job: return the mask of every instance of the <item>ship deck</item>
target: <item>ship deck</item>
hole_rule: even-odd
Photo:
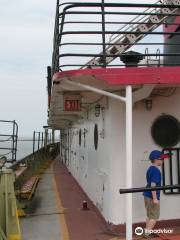
[[[25,240],[27,239],[30,240],[38,239],[36,240],[51,240],[49,239],[58,240],[64,240],[61,236],[61,227],[59,219],[61,213],[59,208],[57,204],[55,186],[52,168],[50,168],[43,174],[41,179],[36,190],[35,195],[26,211],[27,215],[25,218],[21,218],[20,220],[22,232],[22,239]]]
[[[119,235],[109,230],[104,220],[95,207],[80,187],[76,181],[68,171],[66,167],[61,163],[59,158],[57,158],[51,167],[43,174],[38,186],[36,193],[27,211],[27,217],[21,219],[21,224],[23,240],[35,240],[33,239],[42,240],[85,240],[120,240],[125,239],[125,234],[123,233]],[[172,235],[158,237],[150,239],[158,240],[162,239],[171,240],[176,240],[180,239],[180,227],[175,229]],[[83,201],[86,201],[88,206],[89,210],[82,210]],[[134,235],[134,239],[144,239]]]

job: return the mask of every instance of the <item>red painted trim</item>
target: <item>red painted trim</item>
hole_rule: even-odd
[[[164,32],[176,32],[180,26],[180,20],[180,16],[177,16],[174,22],[172,23],[177,24],[179,24],[179,25],[170,25],[166,27],[164,24]],[[164,35],[165,40],[169,39],[173,34],[168,34],[170,35],[165,34],[167,35]]]
[[[78,77],[81,77],[81,83],[83,75],[85,80],[88,76],[92,76],[94,77],[99,81],[104,81],[109,85],[126,85],[149,84],[180,84],[180,67],[131,67],[129,68],[108,68],[86,69],[72,70],[61,72],[55,73],[53,77],[53,84],[58,83],[62,80],[65,79],[69,79],[73,81],[77,80],[78,82]]]
[[[170,219],[166,220],[159,220],[156,224],[155,229],[172,228],[179,228],[180,224],[180,219]],[[121,234],[126,232],[126,226],[125,224],[121,224],[117,225],[109,224],[109,226],[107,225],[110,230],[111,228],[111,231],[116,233],[118,234],[122,233]],[[133,223],[133,233],[137,227],[142,227],[144,229],[146,225],[145,222],[141,222],[137,223]]]

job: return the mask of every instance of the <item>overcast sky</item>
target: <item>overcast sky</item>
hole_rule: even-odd
[[[16,120],[19,125],[19,134],[22,136],[32,136],[32,132],[42,130],[42,126],[47,124],[47,113],[46,70],[46,66],[51,64],[52,46],[53,40],[54,20],[56,4],[56,0],[32,0],[28,1],[22,0],[10,1],[4,0],[0,0],[0,30],[0,80],[1,84],[0,91],[0,119],[11,120]],[[130,2],[147,3],[153,3],[153,0],[141,1],[133,0]]]
[[[20,130],[19,133],[22,136],[32,136],[33,130],[41,130],[43,125],[46,125],[47,117],[46,68],[46,66],[51,64],[52,47],[53,37],[54,20],[56,4],[56,0],[29,0],[31,1],[18,0],[14,1],[0,0],[0,30],[0,80],[1,84],[0,89],[0,119],[11,120],[16,120],[19,125]]]

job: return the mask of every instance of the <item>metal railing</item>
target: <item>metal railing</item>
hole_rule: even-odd
[[[172,26],[179,26],[179,23],[174,22],[172,19],[180,16],[179,6],[180,2],[174,0],[164,1],[159,1],[154,4],[140,4],[118,3],[107,2],[103,1],[97,3],[93,2],[69,2],[57,1],[54,35],[54,45],[52,63],[52,74],[56,72],[65,70],[92,67],[124,67],[123,62],[119,59],[129,48],[141,52],[144,57],[152,57],[156,58],[157,54],[157,49],[161,50],[159,54],[159,58],[169,58],[173,60],[167,63],[161,61],[160,65],[167,66],[179,65],[179,61],[174,62],[174,57],[180,58],[180,52],[168,50],[163,53],[163,49],[170,46],[179,48],[180,41],[172,42],[168,40],[164,41],[165,36],[170,39],[172,36],[177,37],[180,35],[180,31],[168,30]],[[147,46],[149,49],[149,53],[144,53]],[[146,64],[139,64],[143,66]]]
[[[32,138],[33,144],[33,152],[34,154],[35,150],[39,150],[40,148],[44,146],[45,142],[44,141],[44,133],[42,132],[38,132],[34,131],[33,134],[33,140]]]
[[[180,194],[180,148],[167,148],[163,149],[163,151],[164,153],[169,155],[168,159],[166,159],[162,166],[162,186],[156,187],[144,187],[138,188],[124,189],[120,189],[120,194],[129,193],[133,193],[150,191],[157,190],[163,190],[163,193],[167,195]]]
[[[180,185],[166,185],[168,186],[154,187],[147,187],[135,188],[125,189],[121,189],[119,190],[120,194],[134,193],[141,192],[153,191],[158,190],[171,190],[178,189],[178,190],[180,189]]]
[[[18,194],[21,188],[25,182],[33,176],[43,173],[52,161],[59,153],[59,143],[53,143],[55,144],[50,144],[44,147],[22,159],[12,164],[9,168],[5,168],[2,170],[0,170],[0,240],[16,239],[21,240],[21,235],[18,217],[18,211],[17,202],[19,206],[19,200]],[[26,170],[21,175],[17,177],[16,171],[22,167]]]
[[[5,162],[13,162],[16,161],[17,148],[18,134],[18,124],[14,121],[0,120],[0,123],[3,133],[1,131],[0,136],[0,157],[1,159],[5,159],[5,161],[3,164],[5,164]],[[7,132],[5,135],[5,127]]]
[[[28,145],[29,152],[26,152],[25,156],[31,153],[33,153],[42,148],[46,145],[47,145],[51,144],[55,142],[59,142],[59,139],[55,138],[54,134],[53,136],[53,131],[47,132],[47,134],[44,133],[46,132],[37,131],[33,131],[33,136],[31,138],[27,137],[23,137],[18,139],[19,144],[18,147],[18,153],[20,153],[22,149],[23,152],[23,149],[24,145],[27,141]],[[17,160],[19,160],[19,154],[17,154]],[[25,147],[27,147],[26,145]]]
[[[169,184],[174,185],[180,185],[180,148],[166,148],[163,150],[164,152],[169,154],[169,158],[167,159],[166,160],[162,166],[162,175],[163,185]],[[180,187],[178,190],[172,189],[165,189],[163,190],[164,194],[170,195],[175,194],[180,194]]]
[[[18,190],[22,186],[24,182],[28,180],[31,176],[40,174],[42,171],[43,170],[42,167],[48,161],[52,162],[51,161],[59,154],[59,143],[53,143],[55,144],[50,144],[46,146],[45,146],[31,154],[22,159],[17,162],[13,164],[9,168],[15,171],[20,167],[26,167],[26,170],[22,176],[16,179],[15,184],[15,185]]]

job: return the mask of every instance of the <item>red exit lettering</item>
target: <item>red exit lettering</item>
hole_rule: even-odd
[[[68,111],[80,111],[81,109],[80,105],[80,101],[78,100],[65,100],[65,110]]]

